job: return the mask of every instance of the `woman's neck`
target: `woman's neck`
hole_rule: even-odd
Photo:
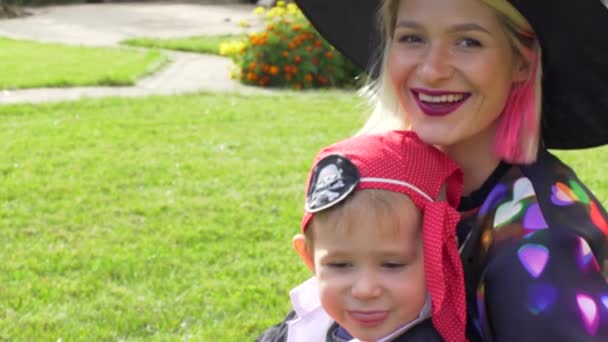
[[[490,129],[485,132],[454,145],[441,147],[441,149],[457,162],[463,172],[464,178],[463,196],[467,196],[472,192],[480,188],[493,172],[500,163],[500,159],[496,157],[493,148],[494,130]]]

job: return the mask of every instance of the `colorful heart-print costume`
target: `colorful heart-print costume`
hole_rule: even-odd
[[[486,184],[486,193],[480,206],[467,210],[460,225],[461,240],[465,241],[462,254],[466,277],[470,333],[479,332],[483,341],[608,341],[608,283],[601,271],[607,254],[606,239],[608,232],[606,213],[597,200],[569,168],[547,152],[542,152],[537,163],[530,166],[511,166],[492,184]]]

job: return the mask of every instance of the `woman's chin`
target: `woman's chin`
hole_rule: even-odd
[[[414,126],[412,129],[418,136],[422,141],[426,143],[437,147],[441,149],[443,147],[452,145],[454,142],[450,134],[442,132],[438,130],[434,130],[430,131],[419,129],[418,131]]]

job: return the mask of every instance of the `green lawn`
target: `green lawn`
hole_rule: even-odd
[[[160,51],[139,51],[131,49],[100,48],[43,43],[29,41],[0,38],[0,89],[48,87],[87,86],[101,85],[105,86],[128,85],[133,85],[137,79],[145,75],[156,71],[169,60]]]
[[[198,36],[179,38],[168,38],[164,39],[158,38],[138,38],[130,39],[120,42],[123,44],[134,46],[184,51],[219,55],[219,47],[221,43],[239,38],[243,35],[217,35],[215,36]]]
[[[576,151],[553,151],[557,156],[575,170],[577,174],[595,194],[602,203],[608,210],[608,176],[604,167],[608,164],[608,146],[603,147]]]
[[[0,340],[45,341],[99,341],[103,340],[158,341],[192,339],[200,341],[249,341],[288,310],[287,290],[308,275],[290,249],[291,236],[298,230],[306,172],[318,147],[350,134],[361,122],[354,96],[336,92],[328,95],[245,97],[233,95],[211,95],[134,99],[114,99],[34,106],[0,106],[0,156],[0,298]]]
[[[293,95],[247,97],[227,94],[94,100],[57,104],[0,106],[0,256],[0,340],[21,341],[221,341],[252,341],[263,329],[280,320],[289,308],[287,291],[309,275],[289,246],[292,235],[298,231],[303,203],[303,186],[311,161],[320,147],[352,134],[362,122],[363,105],[350,93],[331,92]],[[608,199],[607,176],[596,166],[608,164],[607,148],[575,153],[566,156],[601,199]]]

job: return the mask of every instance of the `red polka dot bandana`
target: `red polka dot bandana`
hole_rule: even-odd
[[[457,208],[462,192],[462,173],[454,161],[435,148],[422,142],[413,132],[392,131],[387,133],[362,135],[347,139],[325,148],[318,154],[308,178],[304,216],[302,220],[302,231],[306,230],[307,226],[315,212],[322,211],[343,201],[354,191],[365,189],[380,189],[402,193],[408,196],[423,214],[423,240],[425,275],[432,302],[432,322],[446,342],[465,342],[466,304],[463,273],[456,234],[456,226],[460,218]],[[446,188],[446,201],[436,201],[444,184]]]

